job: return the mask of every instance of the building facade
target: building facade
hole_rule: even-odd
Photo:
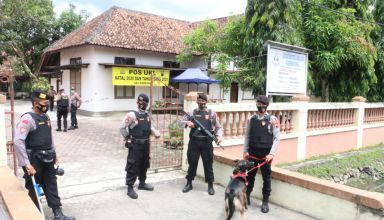
[[[82,112],[91,114],[118,111],[125,111],[135,106],[137,95],[141,93],[152,94],[152,101],[168,99],[172,102],[172,93],[167,86],[158,86],[154,87],[138,85],[113,85],[112,74],[114,67],[120,67],[126,70],[133,68],[140,71],[149,70],[169,71],[169,78],[177,76],[188,68],[198,68],[207,73],[207,65],[200,56],[195,56],[192,62],[180,64],[176,63],[176,56],[182,51],[182,38],[193,30],[198,24],[125,9],[113,7],[47,48],[40,62],[39,74],[48,76],[56,91],[62,88],[69,92],[73,87],[83,98]],[[237,102],[253,100],[251,93],[243,92],[234,84],[229,93],[223,95],[218,84],[193,84],[179,83],[181,84],[168,84],[184,93],[191,91],[200,91],[208,93],[212,100],[222,100],[226,102]],[[183,96],[176,100],[182,104]]]

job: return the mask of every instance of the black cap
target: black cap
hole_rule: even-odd
[[[138,100],[141,100],[147,103],[149,103],[149,97],[145,94],[141,93],[140,95],[139,93]]]
[[[32,100],[34,99],[49,100],[49,95],[48,95],[44,92],[42,92],[39,88],[38,90],[34,90],[31,94],[31,98]]]
[[[269,105],[269,101],[268,97],[263,95],[260,95],[256,97],[256,101],[259,102],[263,103],[265,105]]]
[[[204,93],[198,93],[198,97],[196,97],[204,100],[207,101],[207,95]]]

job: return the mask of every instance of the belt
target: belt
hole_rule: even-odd
[[[31,149],[26,149],[27,153],[33,153],[33,154],[37,153],[45,155],[49,153],[53,153],[51,152],[54,151],[51,147],[50,149],[37,149],[39,150]]]
[[[192,139],[197,140],[202,140],[200,141],[208,140],[208,136],[192,136]]]
[[[132,141],[131,139],[132,143],[139,144],[149,144],[149,139],[132,139]]]

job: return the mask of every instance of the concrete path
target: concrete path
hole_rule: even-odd
[[[54,140],[61,163],[61,167],[65,169],[65,175],[58,178],[59,192],[63,205],[63,210],[66,214],[76,216],[77,220],[116,219],[166,220],[173,219],[205,219],[209,220],[224,219],[224,186],[215,185],[216,194],[212,196],[207,195],[207,185],[200,179],[194,180],[193,185],[194,189],[188,193],[182,193],[182,189],[185,184],[185,173],[179,170],[155,173],[149,173],[147,181],[155,186],[155,191],[151,192],[143,191],[137,191],[140,197],[136,200],[132,200],[126,195],[125,176],[125,166],[127,151],[123,145],[123,141],[118,132],[118,127],[124,114],[119,114],[107,118],[78,116],[79,129],[69,131],[65,133],[53,131]],[[270,206],[270,211],[267,215],[260,212],[260,201],[252,198],[252,203],[246,214],[246,219],[289,219],[293,220],[304,219],[314,219],[272,204]],[[19,115],[30,109],[30,102],[22,101],[16,101],[16,111]],[[52,213],[45,203],[45,212],[48,219],[52,219]],[[49,112],[54,126],[56,129],[56,112]],[[233,219],[239,219],[237,212]],[[22,176],[20,168],[18,177]]]

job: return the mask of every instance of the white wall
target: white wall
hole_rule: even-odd
[[[132,109],[132,107],[136,108],[136,97],[141,93],[150,94],[150,87],[145,87],[139,86],[135,88],[135,98],[129,99],[114,99],[114,87],[112,84],[112,68],[105,68],[104,65],[99,65],[99,63],[114,63],[114,57],[131,57],[136,59],[136,65],[162,66],[164,60],[171,61],[175,61],[175,56],[166,54],[132,51],[123,49],[94,46],[83,46],[81,50],[78,48],[72,48],[61,51],[61,65],[69,64],[70,57],[71,58],[81,57],[83,63],[89,63],[89,67],[81,69],[81,79],[82,89],[81,93],[83,101],[82,109],[88,111],[94,112],[115,111],[123,111]],[[69,86],[70,75],[69,70],[65,70],[63,74],[63,88],[69,91],[70,85]],[[155,88],[153,96],[156,97],[161,97],[163,91],[159,88]]]
[[[106,68],[98,63],[106,63],[113,64],[115,57],[131,57],[136,59],[136,65],[163,66],[163,61],[175,61],[175,55],[131,50],[117,48],[113,48],[98,46],[89,45],[65,49],[61,51],[61,65],[68,65],[71,58],[81,57],[83,63],[89,63],[88,68],[81,68],[81,94],[83,102],[81,109],[93,112],[118,111],[125,111],[136,107],[136,97],[141,93],[150,94],[150,87],[145,87],[139,86],[135,88],[135,98],[129,99],[114,99],[114,87],[112,84],[112,68]],[[207,66],[202,59],[195,57],[193,61],[189,63],[182,64],[181,68],[193,67],[205,70]],[[64,70],[62,78],[63,79],[61,87],[65,89],[68,93],[70,90],[70,70]],[[219,84],[211,84],[210,87],[209,97],[215,99],[220,99],[220,89]],[[162,97],[162,88],[155,88],[153,94],[153,100],[157,100]],[[183,92],[187,91],[188,84],[181,84],[179,89]],[[230,96],[229,92],[224,95],[225,102],[229,102]],[[201,83],[199,87],[200,92],[206,85]],[[190,84],[190,90],[195,88],[197,84]],[[51,80],[52,85],[56,86],[56,79]],[[243,93],[239,92],[239,102],[241,99]],[[183,102],[183,96],[180,101]]]

